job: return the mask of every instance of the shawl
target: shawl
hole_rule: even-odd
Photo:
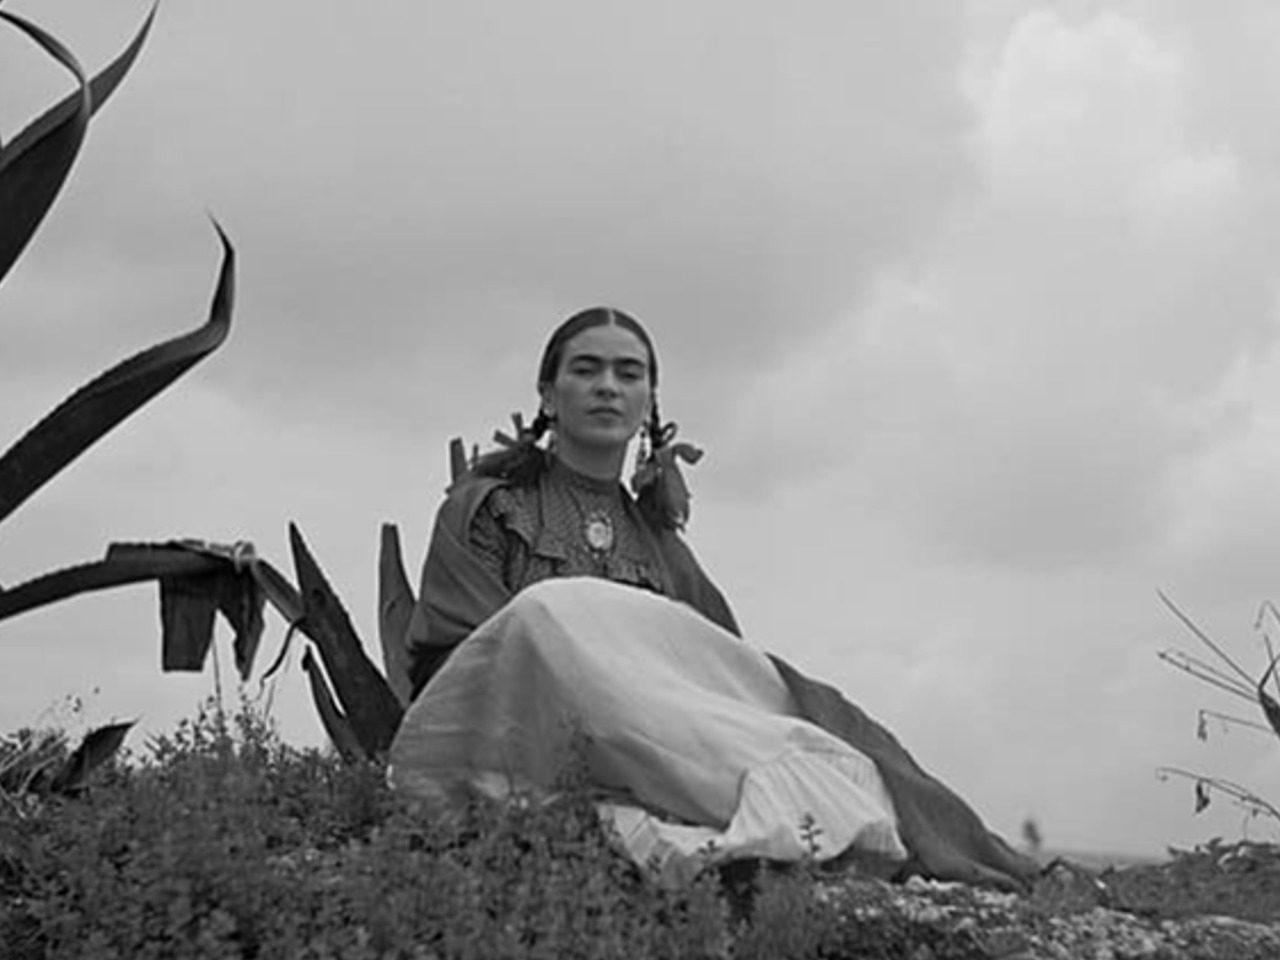
[[[1025,888],[1040,869],[1033,859],[1019,853],[986,826],[974,810],[950,788],[924,770],[892,734],[833,687],[806,676],[777,655],[769,655],[797,704],[798,714],[873,759],[894,803],[900,836],[909,854],[901,875],[918,874],[942,880],[969,882],[1009,889]],[[468,530],[477,510],[492,490],[508,482],[500,478],[467,476],[452,487],[437,515],[422,573],[419,595],[407,634],[415,696],[458,643],[511,599],[511,592],[468,548]],[[711,621],[741,636],[729,605],[677,532],[640,524],[652,539],[674,598],[688,604]]]

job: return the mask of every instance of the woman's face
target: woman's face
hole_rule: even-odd
[[[588,328],[571,338],[566,344],[553,381],[542,388],[542,409],[555,419],[555,429],[558,443],[590,449],[625,447],[649,416],[652,398],[649,370],[650,360],[646,347],[636,335],[624,327],[612,324]]]

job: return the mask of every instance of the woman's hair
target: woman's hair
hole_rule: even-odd
[[[559,372],[566,346],[576,336],[586,330],[600,326],[617,325],[633,333],[645,347],[648,354],[648,373],[652,399],[649,421],[642,429],[646,432],[651,458],[675,435],[675,424],[662,424],[657,400],[658,368],[656,351],[651,338],[640,322],[627,313],[610,307],[596,306],[574,313],[554,330],[544,349],[538,370],[536,385],[539,391],[554,381]],[[517,420],[517,436],[503,447],[478,458],[472,470],[476,475],[500,477],[520,486],[535,484],[548,465],[547,453],[537,444],[552,425],[553,419],[540,408],[530,425],[523,428]],[[637,498],[642,511],[656,521],[658,512],[649,502],[648,491],[642,490]]]
[[[649,358],[649,385],[656,390],[658,382],[658,373],[656,352],[649,334],[637,320],[625,312],[608,307],[596,306],[576,313],[563,322],[552,334],[544,350],[538,371],[537,384],[539,390],[553,382],[559,371],[565,348],[570,340],[586,330],[597,327],[614,325],[622,327],[635,335],[646,348]]]

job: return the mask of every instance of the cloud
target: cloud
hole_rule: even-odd
[[[1280,424],[1280,349],[1273,345],[1268,351],[1241,356],[1218,390],[1203,398],[1193,409],[1201,421],[1216,424],[1210,443],[1175,463],[1168,478],[1168,495],[1175,519],[1166,531],[1163,549],[1172,582],[1185,589],[1194,584],[1199,600],[1206,605],[1235,601],[1243,594],[1257,604],[1276,597],[1274,572],[1275,532],[1280,523],[1280,502],[1274,492],[1280,488],[1280,461],[1272,441]]]
[[[915,254],[970,173],[961,147],[969,112],[954,86],[964,27],[959,10],[920,1],[875,8],[820,2],[795,13],[766,4],[649,4],[637,9],[560,0],[536,10],[506,3],[444,8],[386,4],[377,16],[351,18],[335,5],[254,10],[167,8],[134,75],[99,120],[45,251],[29,267],[31,278],[77,276],[81,306],[58,304],[59,313],[94,316],[116,333],[141,329],[142,314],[169,311],[168,290],[206,290],[209,256],[197,223],[205,206],[219,214],[241,250],[243,279],[232,383],[271,390],[278,363],[329,387],[306,402],[326,406],[332,395],[374,411],[413,396],[383,390],[390,381],[427,382],[426,406],[459,387],[458,369],[475,369],[496,344],[533,362],[542,339],[559,318],[590,302],[614,302],[648,321],[681,389],[679,407],[720,415],[744,383],[734,375],[770,364],[777,348],[821,329],[860,298],[878,263]],[[96,20],[87,26],[55,8],[46,15],[71,43],[108,50],[121,29]],[[40,314],[42,292],[29,286],[9,290],[16,313]],[[461,386],[466,403],[483,401],[483,391]],[[298,407],[298,399],[281,389],[275,402]]]
[[[1173,463],[1206,443],[1207,425],[1187,418],[1191,401],[1213,391],[1240,355],[1272,341],[1272,287],[1265,240],[1273,208],[1250,195],[1230,143],[1203,144],[1184,113],[1185,91],[1198,81],[1187,60],[1133,20],[1110,11],[1072,22],[1048,10],[1032,10],[1013,20],[1003,41],[966,68],[979,120],[970,145],[983,188],[951,218],[929,261],[883,272],[871,295],[838,325],[795,347],[742,412],[730,454],[749,458],[752,440],[790,452],[750,475],[760,490],[814,464],[860,463],[864,497],[878,499],[921,536],[980,562],[1051,567],[1152,547],[1171,509],[1161,494]]]
[[[296,519],[367,641],[373,642],[377,525],[399,522],[412,579],[445,481],[445,443],[454,433],[482,442],[512,409],[531,411],[535,360],[553,323],[585,302],[615,302],[647,320],[663,357],[663,411],[710,454],[689,476],[696,499],[691,541],[755,641],[846,691],[1006,834],[1033,812],[1053,842],[1147,850],[1239,824],[1224,806],[1192,821],[1187,793],[1151,776],[1163,762],[1251,778],[1266,748],[1192,737],[1201,690],[1157,664],[1154,650],[1181,637],[1153,596],[1163,586],[1253,665],[1252,613],[1271,588],[1276,364],[1272,162],[1267,6],[1221,16],[1179,4],[804,5],[653,4],[622,9],[558,0],[548,6],[387,4],[360,18],[327,4],[165,6],[139,68],[98,120],[66,196],[1,295],[0,437],[13,437],[77,384],[122,356],[203,320],[218,255],[202,210],[219,215],[241,251],[240,297],[229,343],[4,523],[3,583],[97,555],[114,539],[246,537],[287,570],[286,522]],[[154,590],[92,595],[4,625],[7,726],[30,720],[54,697],[99,686],[102,719],[143,711],[155,731],[187,712],[210,680],[159,676]],[[137,19],[70,0],[46,0],[38,14],[93,64],[117,50]],[[321,740],[296,662],[276,702],[291,740]],[[0,129],[9,130],[12,63],[0,55]]]

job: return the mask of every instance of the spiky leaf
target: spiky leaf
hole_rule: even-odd
[[[0,16],[29,34],[78,78],[77,89],[28,125],[0,149],[0,281],[16,260],[42,221],[69,173],[84,137],[89,118],[105,104],[128,72],[141,50],[154,19],[155,6],[125,50],[85,85],[83,76],[72,56],[58,45],[52,49],[40,39],[53,40],[50,36],[22,19],[6,14]],[[85,108],[86,93],[88,101],[87,114]]]
[[[403,709],[387,682],[368,658],[344,608],[333,592],[295,525],[289,524],[290,540],[304,611],[300,629],[315,642],[327,673],[334,686],[337,699],[366,755],[373,758],[388,750],[403,714]]]
[[[0,151],[0,282],[4,278],[27,244],[47,212],[65,181],[83,142],[92,110],[89,84],[78,61],[56,38],[29,21],[1,10],[0,18],[25,33],[76,78],[77,88],[65,109],[54,108],[39,118]]]
[[[0,522],[81,453],[224,342],[230,326],[234,296],[236,254],[221,227],[214,222],[224,253],[208,321],[194,331],[152,347],[118,364],[73,393],[0,457]]]
[[[309,649],[303,655],[302,665],[308,677],[311,692],[326,733],[342,758],[350,763],[368,755],[348,720],[337,707],[319,664],[315,660]]]
[[[463,440],[459,437],[451,440],[449,446],[449,454],[451,483],[455,483],[467,474],[469,467]]]
[[[379,630],[384,668],[389,685],[402,706],[408,706],[412,698],[412,686],[409,674],[409,660],[406,642],[409,623],[415,604],[414,594],[404,569],[398,532],[394,524],[384,524],[381,531],[379,570]]]

